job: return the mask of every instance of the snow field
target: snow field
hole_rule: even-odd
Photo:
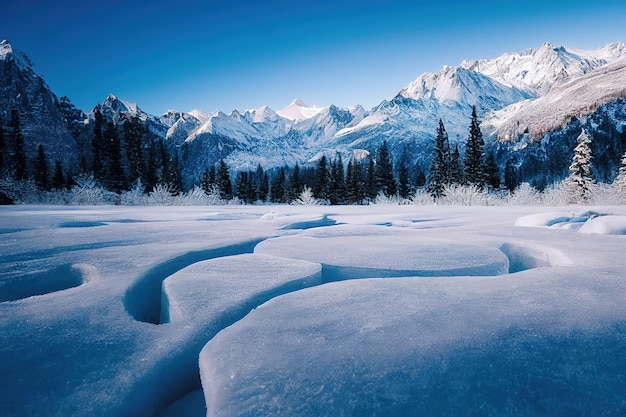
[[[420,414],[531,415],[622,415],[626,409],[623,398],[626,336],[624,236],[618,235],[626,213],[622,207],[548,209],[531,207],[431,207],[397,206],[331,207],[282,206],[216,207],[23,207],[0,207],[0,300],[0,368],[0,415],[198,416],[203,415],[411,415]],[[548,223],[578,224],[577,228],[543,227]],[[23,293],[8,297],[7,282]],[[585,227],[594,234],[580,234]]]

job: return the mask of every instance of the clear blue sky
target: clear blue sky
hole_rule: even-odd
[[[584,49],[596,48],[615,41],[626,41],[626,4],[623,0],[554,2],[530,0],[522,1],[431,1],[407,0],[219,1],[180,0],[88,1],[0,0],[1,23],[0,36],[31,57],[36,69],[58,96],[67,95],[79,108],[89,111],[110,93],[136,104],[151,114],[161,114],[170,109],[188,111],[198,108],[208,111],[243,110],[268,105],[277,111],[297,97],[309,104],[347,106],[360,103],[368,109],[393,96],[401,89],[424,72],[440,70],[443,65],[458,65],[463,59],[492,58],[502,54],[539,46],[544,42]]]

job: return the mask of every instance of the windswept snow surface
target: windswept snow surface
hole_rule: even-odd
[[[506,415],[589,415],[620,416],[626,415],[626,308],[625,207],[430,207],[381,205],[364,207],[283,206],[165,207],[0,207],[0,416],[207,416]]]

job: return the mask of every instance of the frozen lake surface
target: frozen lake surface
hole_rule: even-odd
[[[36,206],[0,207],[0,416],[372,416],[455,415],[482,416],[625,416],[626,404],[626,207],[457,207],[376,205],[364,206],[67,207]]]

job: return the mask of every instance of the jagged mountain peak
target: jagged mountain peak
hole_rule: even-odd
[[[321,109],[314,105],[306,105],[301,99],[297,98],[288,105],[288,106],[278,111],[277,114],[283,117],[294,121],[298,121],[310,118],[316,115]]]
[[[21,70],[32,70],[32,63],[26,54],[19,51],[14,50],[11,44],[6,40],[2,40],[0,43],[0,61],[14,61]]]

